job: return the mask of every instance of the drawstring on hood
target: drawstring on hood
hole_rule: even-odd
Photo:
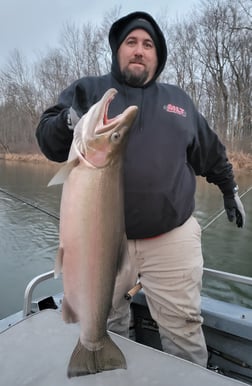
[[[111,27],[109,34],[109,43],[111,48],[112,54],[112,63],[111,70],[112,74],[116,77],[118,81],[122,81],[122,77],[119,66],[117,58],[117,53],[118,49],[122,42],[131,31],[135,29],[143,29],[147,31],[152,38],[154,42],[157,52],[158,60],[158,64],[156,72],[154,78],[150,82],[156,80],[162,71],[165,65],[167,57],[167,49],[165,39],[163,34],[161,30],[155,20],[148,13],[142,12],[134,12],[123,17],[115,22]],[[142,87],[148,86],[147,84]]]

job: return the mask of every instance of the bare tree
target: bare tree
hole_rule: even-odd
[[[251,19],[252,0],[202,0],[201,6],[186,20],[174,22],[169,25],[169,15],[163,13],[157,19],[165,34],[168,50],[167,64],[160,78],[163,81],[177,84],[190,94],[195,103],[207,118],[211,126],[218,131],[222,138],[234,148],[237,142],[246,137],[251,144],[252,122],[252,52]],[[82,25],[65,24],[62,30],[61,39],[57,47],[38,59],[36,63],[28,66],[21,54],[16,49],[10,58],[5,69],[0,71],[0,147],[6,151],[36,148],[36,142],[34,132],[39,116],[46,107],[57,102],[60,92],[74,80],[83,76],[93,76],[105,74],[110,71],[111,61],[111,53],[108,42],[108,33],[112,22],[120,16],[121,7],[117,6],[106,13],[98,26],[88,22]]]
[[[78,26],[74,23],[68,23],[63,26],[61,41],[61,51],[67,60],[69,72],[73,78],[77,79],[83,76],[99,76],[109,71],[111,63],[110,52],[108,41],[108,34],[112,22],[117,19],[121,11],[121,6],[117,6],[106,12],[100,25],[95,25],[91,23],[86,23],[81,26]]]
[[[165,75],[162,79],[176,84],[190,94],[196,105],[199,106],[201,102],[204,92],[203,87],[205,75],[205,66],[200,65],[197,55],[197,52],[195,48],[198,37],[197,32],[197,25],[194,21],[186,22],[184,21],[168,27],[166,33],[167,38],[168,56],[167,65],[165,71]]]
[[[1,113],[1,124],[0,128],[1,142],[5,144],[9,149],[13,149],[17,144],[21,147],[25,147],[28,151],[29,146],[34,143],[34,135],[33,128],[38,119],[37,102],[37,94],[35,86],[34,88],[33,74],[26,62],[25,59],[18,50],[14,50],[10,57],[5,70],[0,71],[0,81],[2,98]]]
[[[39,62],[35,66],[36,83],[36,87],[38,91],[39,99],[39,108],[41,113],[46,107],[53,104],[56,104],[58,97],[61,91],[69,85],[69,83],[73,81],[73,77],[69,70],[69,64],[65,55],[63,55],[60,49],[55,49],[50,51],[46,57],[41,58]]]
[[[1,83],[4,94],[5,101],[10,101],[17,106],[19,110],[24,112],[29,115],[33,122],[35,122],[37,117],[36,110],[36,99],[33,97],[36,91],[34,87],[33,80],[33,75],[31,71],[24,58],[18,50],[14,50],[10,57],[7,65],[6,70],[2,70],[0,74]]]
[[[242,136],[250,136],[252,129],[252,125],[251,121],[252,115],[252,105],[251,101],[252,93],[252,81],[251,77],[252,59],[252,32],[243,28],[244,23],[244,19],[241,14],[239,8],[234,8],[233,3],[230,7],[233,17],[233,23],[229,25],[233,35],[232,46],[227,49],[225,53],[230,67],[230,93],[233,111],[230,112],[233,122],[235,122],[232,132],[234,139],[239,138]]]
[[[74,79],[80,78],[83,76],[98,76],[102,74],[103,70],[102,61],[102,57],[104,42],[104,37],[97,26],[93,26],[90,22],[79,27],[74,24],[66,24],[65,23],[61,40],[61,51],[67,60],[69,72]]]
[[[224,138],[227,132],[229,117],[229,95],[227,83],[228,82],[227,59],[225,53],[226,49],[230,46],[231,40],[231,34],[226,24],[227,16],[227,8],[218,0],[216,1],[209,1],[204,13],[200,18],[198,22],[199,30],[197,49],[200,61],[206,68],[211,77],[209,81],[214,83],[215,96],[213,110],[213,115],[215,118],[213,123],[215,127],[218,127],[220,133]]]
[[[238,0],[238,4],[240,8],[241,13],[242,13],[247,16],[247,20],[248,22],[238,27],[240,29],[251,31],[252,29],[251,23],[252,19],[252,0]]]

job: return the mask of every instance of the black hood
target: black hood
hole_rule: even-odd
[[[158,64],[156,72],[154,77],[151,81],[155,80],[161,73],[164,68],[166,62],[167,56],[167,48],[165,39],[163,34],[161,30],[156,22],[150,14],[140,11],[131,13],[121,18],[114,23],[111,27],[109,34],[109,43],[111,48],[112,54],[112,63],[111,72],[119,81],[123,79],[122,78],[117,59],[117,51],[122,41],[122,36],[125,36],[125,31],[129,31],[130,25],[134,25],[134,20],[137,26],[137,20],[146,20],[150,26],[149,28],[139,27],[147,30],[153,38],[154,33],[154,42],[157,50],[158,60]],[[153,33],[150,32],[153,31]]]

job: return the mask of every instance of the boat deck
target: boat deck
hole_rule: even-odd
[[[66,375],[66,370],[70,356],[79,336],[79,325],[66,325],[62,320],[59,312],[47,309],[31,316],[0,334],[0,352],[1,364],[0,385],[23,386],[63,386],[67,385],[98,386],[111,386],[115,385],[126,386],[132,385],[165,386],[169,385],[176,386],[195,386],[199,385],[208,386],[226,386],[245,385],[244,383],[228,378],[206,369],[170,355],[139,344],[111,333],[112,338],[125,355],[128,366],[127,370],[113,370],[91,375],[68,379]]]

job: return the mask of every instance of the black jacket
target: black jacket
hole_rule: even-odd
[[[112,50],[112,70],[110,74],[99,77],[86,77],[78,80],[63,91],[59,98],[58,104],[50,108],[43,113],[37,129],[37,138],[42,151],[49,159],[60,162],[66,160],[72,140],[72,132],[67,125],[67,114],[71,105],[81,117],[91,106],[101,98],[106,90],[113,87],[119,91],[109,108],[109,118],[117,115],[130,105],[137,105],[139,109],[137,117],[130,131],[124,162],[125,200],[125,213],[126,231],[128,239],[147,238],[161,234],[181,225],[187,220],[194,210],[194,199],[196,180],[194,175],[200,175],[206,177],[207,181],[217,184],[224,194],[231,194],[235,185],[231,164],[227,160],[225,149],[214,131],[210,129],[205,119],[196,109],[190,97],[178,87],[157,82],[156,79],[164,65],[166,58],[166,50],[164,49],[164,58],[159,63],[159,67],[154,80],[140,88],[126,86],[121,77],[115,53],[117,48],[116,43],[113,39],[113,25],[110,34],[110,42]],[[148,15],[154,27],[158,28],[154,20]],[[145,13],[139,12],[130,15],[140,14],[146,17]],[[166,43],[161,38],[161,45]],[[125,17],[119,20],[125,21]]]

